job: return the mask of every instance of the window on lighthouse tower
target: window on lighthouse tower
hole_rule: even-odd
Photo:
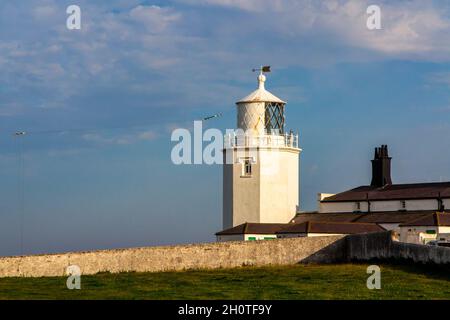
[[[244,168],[244,174],[242,175],[247,176],[251,176],[252,172],[252,164],[250,159],[245,159],[244,162],[243,170]]]
[[[285,119],[284,112],[284,104],[275,102],[267,102],[265,106],[265,127],[268,134],[284,134]]]

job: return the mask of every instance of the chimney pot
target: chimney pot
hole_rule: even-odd
[[[391,160],[392,158],[388,156],[388,145],[381,145],[381,147],[375,147],[375,154],[374,159],[370,162],[372,162],[372,177],[371,186],[376,187],[383,187],[386,185],[392,185],[391,172]]]

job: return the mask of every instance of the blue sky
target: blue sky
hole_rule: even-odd
[[[20,254],[20,214],[24,211],[24,253],[30,253],[165,244],[214,240],[213,233],[221,228],[221,168],[217,166],[174,166],[170,160],[172,128],[189,127],[194,119],[221,112],[224,117],[209,121],[208,126],[223,129],[235,127],[235,102],[256,88],[256,80],[250,69],[266,63],[273,67],[265,86],[287,102],[287,127],[300,132],[301,156],[301,207],[306,210],[315,209],[316,192],[337,192],[370,182],[370,160],[374,146],[388,143],[393,160],[393,179],[395,183],[450,180],[450,32],[450,4],[443,1],[376,1],[382,11],[382,30],[369,31],[366,27],[366,7],[374,1],[311,1],[220,0],[136,1],[132,0],[88,1],[4,1],[0,3],[0,235],[0,255]],[[66,6],[78,4],[82,11],[82,30],[66,30]],[[19,129],[29,133],[19,141],[12,135]],[[19,168],[20,142],[23,148],[24,170]],[[20,177],[24,178],[24,201],[20,201]]]

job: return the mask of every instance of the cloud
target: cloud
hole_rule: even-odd
[[[38,19],[46,19],[53,16],[57,14],[57,10],[56,6],[52,5],[40,5],[35,7],[34,6],[33,13],[34,17]]]
[[[441,84],[446,85],[450,87],[450,72],[437,72],[427,75],[426,79],[427,83],[432,85],[435,84]]]
[[[16,116],[23,113],[24,107],[24,106],[16,102],[10,101],[12,102],[8,102],[0,104],[0,117],[9,117]]]
[[[60,149],[51,149],[47,151],[47,155],[51,157],[67,157],[76,156],[81,154],[85,151],[87,151],[85,149],[77,148],[64,148]]]
[[[145,131],[138,134],[138,138],[142,140],[150,140],[148,141],[155,140],[158,136],[158,134],[156,132],[152,131]]]
[[[155,5],[147,6],[139,5],[130,11],[129,15],[132,19],[141,23],[146,26],[147,30],[154,33],[158,33],[165,30],[176,22],[181,19],[181,14],[172,8],[163,8]]]
[[[116,134],[107,136],[97,133],[87,133],[82,135],[82,139],[88,142],[94,143],[100,145],[127,145],[136,143],[139,141],[152,141],[158,138],[159,135],[154,131],[149,130],[144,131],[132,133],[122,134]]]
[[[390,57],[397,57],[424,60],[450,60],[450,49],[446,44],[450,39],[450,32],[449,8],[441,2],[435,1],[378,1],[377,5],[381,6],[382,22],[382,30],[368,30],[366,26],[367,16],[366,9],[374,1],[362,0],[350,0],[344,1],[330,0],[322,1],[306,0],[300,1],[288,0],[284,1],[262,0],[202,0],[200,4],[205,5],[219,6],[241,10],[248,12],[250,18],[257,16],[261,18],[261,23],[252,26],[244,25],[254,30],[244,30],[240,35],[246,34],[259,28],[262,33],[271,30],[283,36],[300,38],[309,34],[312,37],[325,36],[324,41],[328,41],[328,37],[334,38],[334,42],[340,42],[345,47],[361,48]],[[181,1],[193,4],[194,0]]]
[[[27,118],[26,123],[37,123],[44,128],[58,122],[63,127],[83,127],[85,123],[113,126],[126,120],[131,124],[147,119],[160,123],[183,122],[189,110],[214,107],[223,110],[232,101],[247,93],[248,74],[244,71],[263,63],[275,64],[278,70],[297,67],[311,68],[338,64],[401,59],[420,61],[450,61],[450,41],[449,8],[438,1],[379,1],[382,11],[382,30],[370,31],[366,28],[366,8],[372,1],[337,0],[333,1],[298,0],[207,0],[201,1],[175,0],[168,5],[145,5],[140,1],[78,1],[82,11],[82,31],[68,31],[65,26],[65,4],[54,0],[24,2],[1,2],[0,7],[0,18],[2,22],[0,50],[0,87],[3,107],[0,114]],[[286,86],[283,90],[298,93],[297,89]]]
[[[87,133],[82,136],[83,139],[89,142],[91,142],[102,145],[111,145],[109,144],[122,145],[131,144],[132,137],[129,135],[120,135],[113,137],[104,137],[103,135],[96,133]]]

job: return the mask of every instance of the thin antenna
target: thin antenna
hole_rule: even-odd
[[[18,180],[17,184],[18,188],[19,215],[20,242],[20,254],[23,255],[24,253],[24,222],[25,208],[24,179],[24,175],[25,163],[23,151],[23,141],[21,138],[26,135],[26,131],[18,131],[13,135],[20,140],[17,140],[18,146]]]

